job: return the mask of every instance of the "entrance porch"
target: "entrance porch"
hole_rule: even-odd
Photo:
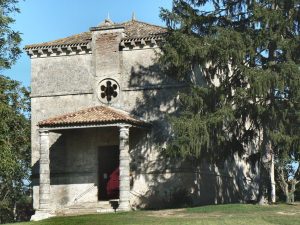
[[[52,118],[42,121],[38,124],[39,128],[40,140],[39,179],[38,194],[38,208],[32,218],[32,220],[40,220],[53,216],[75,212],[84,213],[84,212],[91,213],[91,209],[95,212],[124,211],[130,210],[130,176],[129,135],[131,129],[143,128],[149,126],[146,122],[136,119],[125,112],[111,108],[112,107],[99,106]],[[52,203],[59,198],[63,203],[64,199],[69,203],[60,209],[54,209]],[[50,136],[54,133],[59,134],[59,138],[54,143]],[[74,153],[69,150],[64,152],[64,149],[74,149]],[[56,171],[64,171],[62,176]],[[59,170],[57,165],[63,165]],[[64,166],[68,161],[68,165]],[[69,204],[73,201],[74,204]]]

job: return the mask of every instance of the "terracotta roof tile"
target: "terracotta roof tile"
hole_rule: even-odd
[[[118,110],[111,107],[103,106],[98,106],[96,107],[88,108],[83,110],[58,116],[44,120],[38,123],[38,126],[43,127],[69,126],[76,125],[81,125],[102,124],[125,123],[136,125],[147,125],[146,122],[135,118],[124,111]]]
[[[124,32],[126,36],[126,38],[137,38],[153,36],[163,34],[167,32],[167,29],[163,27],[150,24],[147,23],[134,20],[133,20],[126,22],[115,25],[125,26],[125,30]],[[44,47],[62,46],[66,45],[85,44],[89,43],[92,37],[92,33],[90,32],[85,32],[78,34],[74,35],[64,38],[52,41],[37,44],[27,45],[26,44],[25,49],[36,49]]]
[[[66,45],[79,44],[85,44],[89,43],[92,37],[91,36],[91,32],[85,32],[78,34],[74,35],[64,38],[59,39],[54,41],[45,42],[37,44],[27,45],[26,44],[25,49],[35,48],[44,47],[49,47]]]
[[[125,27],[125,34],[126,34],[128,38],[132,38],[145,37],[160,34],[166,33],[167,31],[167,29],[163,27],[147,23],[134,20],[133,20],[119,24],[122,25]]]

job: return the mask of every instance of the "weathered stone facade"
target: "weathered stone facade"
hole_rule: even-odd
[[[156,60],[165,29],[160,27],[133,20],[122,24],[114,24],[107,19],[105,22],[85,33],[56,41],[27,46],[25,48],[31,59],[32,81],[32,154],[34,207],[38,213],[33,219],[38,219],[57,214],[62,211],[90,207],[100,211],[99,206],[99,166],[100,148],[107,146],[119,146],[120,190],[119,209],[167,207],[173,204],[212,204],[250,200],[255,187],[248,185],[255,176],[255,167],[236,155],[234,159],[226,161],[221,167],[203,162],[200,166],[164,158],[161,153],[169,134],[169,128],[164,115],[173,113],[176,108],[176,91],[183,86],[175,83],[160,73]],[[83,124],[39,125],[39,121],[96,106],[109,105],[113,108],[122,110],[152,125],[150,126],[136,126],[125,122]]]

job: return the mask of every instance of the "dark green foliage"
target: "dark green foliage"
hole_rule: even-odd
[[[29,93],[27,88],[22,87],[20,83],[0,74],[0,223],[13,221],[16,216],[14,210],[24,196],[25,192],[28,192],[30,157],[30,142]],[[15,7],[19,0],[0,0],[0,72],[11,67],[21,53],[19,46],[21,40],[19,32],[12,30],[10,26],[15,20],[10,16],[19,10]]]
[[[263,157],[267,154],[267,146],[272,146],[272,150],[276,155],[278,162],[284,153],[288,158],[300,152],[300,51],[300,1],[292,0],[279,1],[275,0],[239,0],[235,1],[223,0],[174,0],[172,11],[162,9],[161,16],[166,22],[171,31],[163,48],[161,63],[166,72],[172,77],[178,80],[189,84],[189,88],[180,93],[181,106],[180,116],[171,118],[175,137],[169,147],[169,154],[185,156],[191,156],[224,157],[234,151],[243,152],[250,142],[256,143]]]
[[[16,8],[16,4],[20,1],[18,0],[1,0],[0,3],[0,70],[8,68],[12,67],[11,66],[16,60],[19,56],[21,52],[20,47],[19,49],[19,44],[21,40],[20,33],[13,30],[10,27],[14,20],[11,16],[12,13],[19,12],[19,10],[20,9]]]
[[[5,222],[12,221],[14,215],[13,210],[16,203],[20,198],[28,189],[24,183],[25,182],[29,183],[30,153],[30,121],[28,116],[29,108],[29,95],[28,90],[20,85],[19,82],[11,80],[5,76],[0,76],[0,157],[0,221]]]

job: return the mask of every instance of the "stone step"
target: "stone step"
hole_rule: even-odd
[[[96,210],[98,214],[99,213],[112,213],[117,212],[115,210],[111,208],[112,209],[98,209]]]
[[[75,209],[86,208],[112,208],[112,206],[110,202],[108,201],[104,201],[102,202],[85,202],[77,203],[68,207],[69,208]]]
[[[109,209],[97,208],[93,208],[95,209],[89,208],[90,209],[84,208],[86,209],[68,209],[60,210],[56,212],[56,215],[60,216],[69,215],[83,215],[88,214],[105,213],[114,213],[115,211],[115,210],[111,208]]]
[[[111,213],[115,212],[114,206],[116,209],[116,207],[118,203],[118,199],[109,201],[91,202],[83,202],[77,203],[66,208],[58,210],[56,212],[57,215],[82,215],[86,214],[105,213]]]
[[[82,209],[97,208],[111,208],[113,207],[109,204],[105,204],[99,205],[96,204],[92,205],[87,205],[81,204],[83,205],[74,205],[67,207],[70,209]]]
[[[95,209],[66,209],[62,210],[58,211],[57,210],[56,215],[80,215],[89,214],[93,214],[97,213],[97,210]]]

